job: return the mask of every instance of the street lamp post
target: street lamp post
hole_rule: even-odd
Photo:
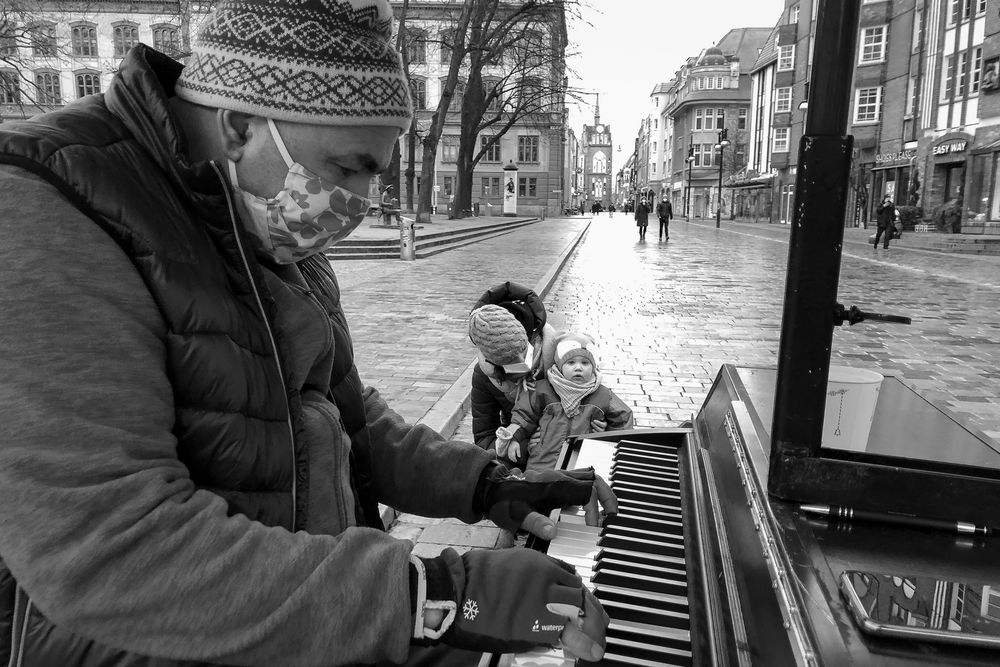
[[[724,148],[730,143],[727,139],[728,134],[728,130],[724,128],[718,134],[718,144],[717,144],[719,159],[718,192],[718,196],[716,218],[716,228],[720,228],[722,201],[722,188],[723,166]]]
[[[694,159],[693,148],[693,144],[689,144],[688,154],[686,159],[687,163],[687,187],[685,193],[685,200],[684,204],[685,216],[689,222],[691,217],[691,212],[689,207],[690,203],[691,177],[691,172]]]

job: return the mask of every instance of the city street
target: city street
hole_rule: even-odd
[[[655,427],[688,419],[697,410],[721,363],[776,365],[788,235],[788,226],[726,222],[717,230],[713,220],[672,221],[670,241],[660,243],[653,225],[641,244],[630,215],[596,216],[545,300],[553,326],[592,332],[600,345],[604,381],[633,406],[637,425]],[[912,326],[867,322],[835,330],[833,362],[895,374],[926,397],[941,404],[994,439],[1000,439],[1000,313],[1000,258],[918,251],[896,245],[887,253],[864,242],[869,230],[847,230],[839,293],[841,302],[871,311],[912,316]],[[391,404],[410,420],[419,419],[453,384],[475,355],[466,333],[466,317],[476,298],[489,286],[510,278],[532,287],[589,220],[589,216],[547,220],[506,235],[418,261],[335,261],[351,325],[362,380],[381,389]]]

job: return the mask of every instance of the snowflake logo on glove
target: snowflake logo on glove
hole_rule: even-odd
[[[479,613],[478,604],[474,600],[468,599],[463,603],[463,615],[466,620],[475,620]]]

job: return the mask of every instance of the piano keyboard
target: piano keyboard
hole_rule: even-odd
[[[598,664],[613,667],[659,667],[692,664],[687,585],[677,446],[624,440],[617,443],[583,439],[575,459],[566,468],[582,468],[590,466],[610,484],[619,501],[619,512],[604,529],[586,526],[582,508],[564,511],[559,516],[557,537],[549,543],[546,553],[574,565],[610,617],[605,658]],[[561,649],[546,649],[507,657],[498,664],[513,667],[572,667],[572,661],[564,660]]]

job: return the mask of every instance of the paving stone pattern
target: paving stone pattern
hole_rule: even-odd
[[[565,267],[545,302],[554,326],[592,332],[601,346],[602,371],[606,384],[633,406],[637,426],[661,426],[687,419],[697,410],[722,363],[776,366],[789,229],[782,225],[723,223],[723,229],[715,229],[714,221],[672,222],[670,241],[659,242],[653,225],[642,244],[630,218],[596,217],[584,241]],[[838,300],[865,310],[911,316],[912,326],[867,322],[835,330],[832,362],[891,373],[996,441],[1000,440],[1000,259],[914,250],[899,246],[875,252],[865,241],[868,230],[848,230],[843,253]]]

